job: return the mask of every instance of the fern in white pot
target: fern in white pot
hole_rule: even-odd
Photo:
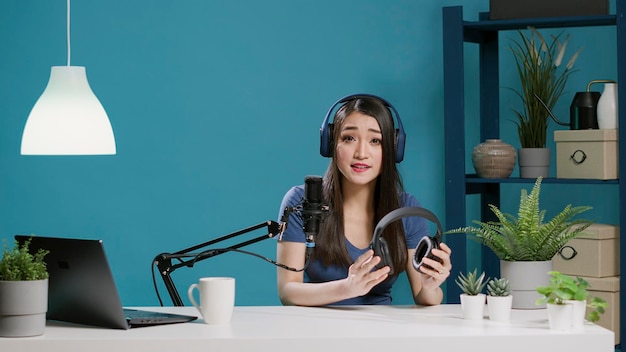
[[[454,234],[465,233],[471,238],[490,248],[500,258],[500,276],[509,279],[513,293],[513,308],[531,309],[542,308],[534,305],[538,296],[534,289],[538,286],[547,285],[549,280],[547,272],[552,270],[552,259],[571,239],[576,237],[594,222],[576,217],[592,208],[588,206],[573,206],[569,204],[549,221],[545,220],[546,210],[540,210],[539,200],[542,178],[538,177],[530,193],[522,188],[517,216],[510,214],[504,213],[494,205],[490,205],[491,210],[498,220],[489,222],[473,221],[477,226],[471,226],[450,230],[445,234]]]

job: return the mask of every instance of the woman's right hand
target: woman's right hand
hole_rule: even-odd
[[[365,295],[375,286],[384,281],[388,276],[390,269],[388,266],[375,270],[376,265],[380,264],[381,258],[378,256],[374,256],[374,251],[370,249],[359,257],[349,268],[348,273],[348,277],[344,280],[347,295],[351,297],[356,297]]]
[[[358,258],[349,268],[347,278],[319,283],[305,283],[302,271],[296,272],[280,268],[277,275],[279,296],[282,303],[286,305],[319,306],[331,304],[347,299],[365,295],[375,286],[388,277],[389,266],[373,271],[380,260],[379,256],[374,256],[373,250],[369,250]],[[291,267],[298,268],[303,267],[305,254],[305,244],[298,242],[278,242],[277,249],[277,257],[279,262]]]

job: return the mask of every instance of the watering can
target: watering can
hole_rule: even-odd
[[[600,92],[590,90],[592,85],[598,83],[614,83],[614,81],[601,79],[603,80],[593,80],[588,83],[586,91],[575,93],[573,100],[570,106],[570,122],[562,122],[555,117],[545,103],[535,94],[536,99],[542,104],[547,111],[550,117],[558,124],[564,126],[569,126],[571,130],[575,130],[598,129],[597,108],[599,100],[601,96]]]
[[[577,92],[575,95],[570,108],[570,129],[598,129],[599,127],[598,123],[597,108],[601,95],[599,92],[595,92],[590,91],[591,85],[597,83],[616,83],[612,80],[600,79],[602,80],[593,80],[588,83],[586,92]]]

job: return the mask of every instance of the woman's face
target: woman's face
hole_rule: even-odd
[[[339,133],[335,151],[337,165],[345,181],[357,185],[365,185],[375,181],[381,172],[382,164],[382,135],[379,124],[373,117],[354,111],[346,117]]]

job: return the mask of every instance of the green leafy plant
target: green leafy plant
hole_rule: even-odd
[[[567,34],[562,44],[560,40],[562,34],[551,36],[552,40],[548,43],[534,27],[528,27],[530,35],[526,35],[523,31],[518,30],[520,41],[514,41],[510,48],[513,52],[521,85],[521,91],[513,89],[522,101],[523,109],[513,109],[517,119],[516,123],[518,131],[518,135],[522,148],[545,148],[549,115],[545,107],[536,99],[535,93],[551,111],[562,94],[566,83],[571,73],[576,72],[572,68],[582,48],[575,53],[566,65],[561,65],[569,39]]]
[[[549,286],[540,286],[535,289],[543,297],[537,298],[536,305],[551,304],[564,304],[569,300],[586,301],[586,306],[591,309],[588,313],[587,320],[594,322],[599,320],[602,313],[603,315],[608,304],[604,299],[590,295],[589,288],[589,283],[581,277],[574,277],[555,271],[549,271],[550,281]]]
[[[510,284],[508,279],[504,278],[495,278],[490,280],[487,284],[487,293],[489,296],[500,297],[505,297],[511,295],[511,289]]]
[[[485,222],[474,220],[473,223],[479,225],[455,229],[446,232],[446,234],[463,233],[469,234],[474,239],[490,248],[501,260],[510,261],[544,261],[551,260],[568,241],[577,236],[594,222],[584,219],[572,219],[578,215],[592,208],[587,206],[579,206],[575,207],[568,205],[558,214],[549,221],[544,223],[546,211],[539,208],[540,189],[542,178],[538,177],[530,194],[526,189],[522,189],[517,218],[510,214],[502,213],[495,205],[488,205],[497,218],[498,222],[491,221]]]
[[[48,278],[48,274],[46,265],[43,259],[50,252],[40,248],[34,255],[29,252],[30,238],[21,245],[15,240],[13,248],[9,248],[5,241],[4,244],[0,261],[0,280],[7,281],[42,280]]]
[[[468,295],[475,296],[481,293],[487,283],[484,272],[479,276],[476,269],[472,272],[468,272],[467,277],[463,273],[459,273],[459,275],[455,281],[464,293]]]

